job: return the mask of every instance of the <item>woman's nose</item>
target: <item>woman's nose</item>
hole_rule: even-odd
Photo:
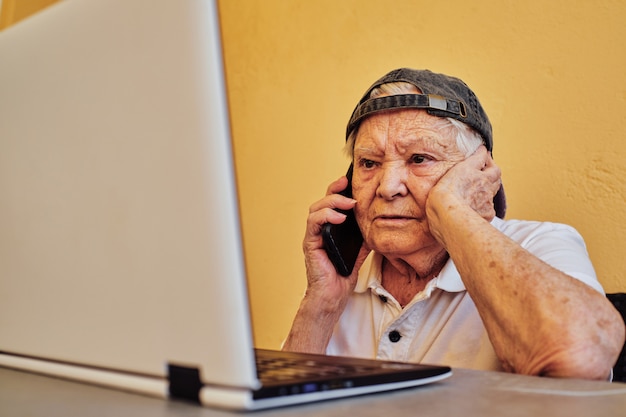
[[[407,195],[408,190],[406,182],[407,178],[407,168],[396,164],[390,164],[388,165],[384,165],[383,168],[380,172],[380,176],[377,193],[380,197],[389,200],[401,196]]]

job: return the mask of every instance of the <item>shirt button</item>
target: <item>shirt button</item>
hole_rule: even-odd
[[[379,295],[380,300],[384,303],[386,303],[388,300],[386,296],[384,295]]]
[[[400,333],[396,330],[394,330],[389,333],[389,340],[393,343],[394,343],[398,342],[401,338],[402,337]]]

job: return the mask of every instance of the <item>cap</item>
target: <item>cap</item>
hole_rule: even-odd
[[[426,70],[418,70],[407,68],[400,68],[390,72],[375,82],[365,93],[354,110],[347,126],[346,135],[346,141],[352,132],[356,130],[361,122],[368,116],[381,111],[404,108],[424,109],[433,116],[453,118],[470,126],[480,134],[487,149],[492,153],[493,145],[492,126],[484,109],[471,89],[460,79]],[[405,94],[385,96],[376,98],[369,98],[371,91],[381,85],[395,82],[407,82],[417,87],[422,92],[418,94]],[[506,210],[506,199],[502,186],[494,198],[494,205],[497,217],[504,218]]]
[[[474,128],[481,136],[488,150],[492,152],[493,144],[491,124],[485,112],[473,91],[461,79],[425,70],[418,70],[406,68],[400,68],[390,72],[378,80],[366,91],[353,112],[347,127],[346,138],[357,128],[362,120],[373,113],[391,109],[408,108],[425,109],[429,114],[440,117],[450,117],[460,121]],[[422,94],[407,94],[386,96],[372,99],[368,98],[372,90],[384,84],[394,82],[406,82],[416,86]]]

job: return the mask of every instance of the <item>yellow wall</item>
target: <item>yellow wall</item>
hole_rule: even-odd
[[[494,157],[502,168],[509,204],[508,218],[547,220],[572,224],[584,235],[600,279],[607,291],[626,291],[626,24],[626,1],[512,0],[476,0],[472,1],[378,0],[220,0],[237,163],[240,177],[244,227],[257,341],[262,346],[277,347],[287,331],[306,283],[300,246],[309,204],[322,196],[328,183],[343,173],[348,163],[341,153],[345,124],[357,100],[369,84],[389,70],[401,66],[425,68],[460,76],[475,90],[493,120],[495,141]]]
[[[562,222],[575,226],[585,238],[601,282],[609,292],[626,291],[626,179],[626,3],[620,0],[581,1],[549,0],[486,0],[438,2],[419,0],[220,0],[226,63],[242,209],[256,339],[260,347],[277,348],[287,331],[306,283],[300,246],[309,204],[322,196],[328,183],[344,173],[348,162],[342,154],[344,126],[358,98],[370,83],[392,68],[403,66],[432,69],[461,77],[476,91],[493,122],[495,142],[494,157],[502,169],[509,202],[508,218],[535,219]],[[17,5],[42,0],[2,0]]]
[[[55,3],[60,0],[0,0],[0,30],[5,28],[22,20]]]

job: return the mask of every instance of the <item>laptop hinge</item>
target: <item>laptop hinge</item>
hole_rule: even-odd
[[[200,404],[200,391],[203,386],[200,376],[200,372],[198,368],[188,367],[170,364],[168,366],[169,394],[171,398],[192,401]]]

